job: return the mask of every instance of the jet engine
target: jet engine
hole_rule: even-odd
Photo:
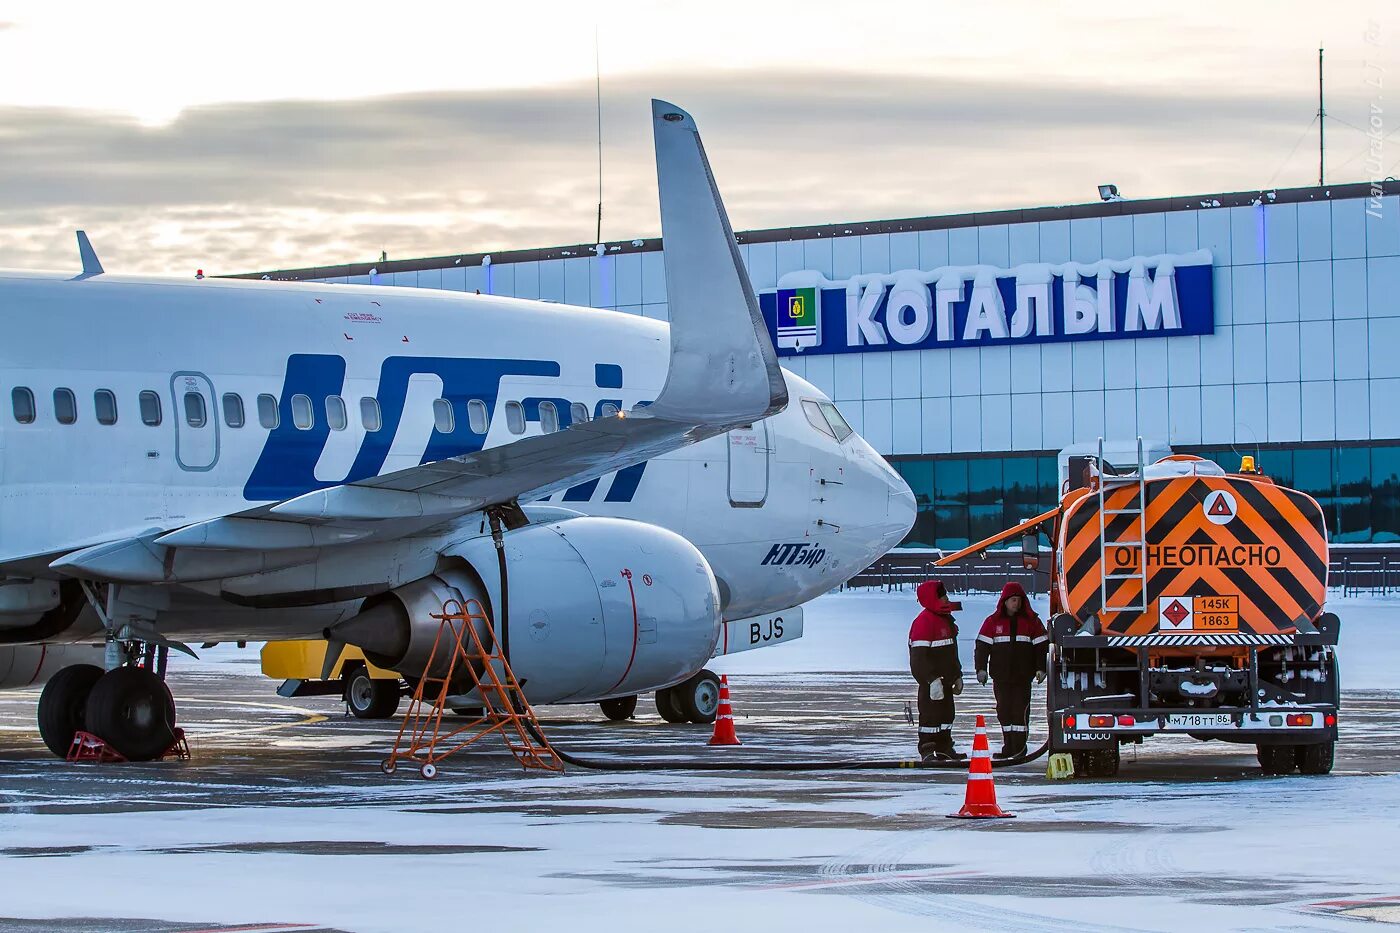
[[[44,683],[62,668],[77,664],[85,664],[102,667],[104,659],[104,645],[20,645],[16,646],[0,646],[0,689],[16,689]]]
[[[722,624],[716,580],[704,556],[685,538],[655,525],[614,518],[581,517],[545,524],[534,524],[505,532],[503,539],[508,599],[501,598],[497,548],[489,537],[476,538],[448,549],[434,574],[367,601],[359,614],[327,630],[326,637],[360,647],[373,663],[411,677],[424,673],[440,623],[431,614],[442,613],[444,602],[475,599],[490,615],[514,672],[533,703],[584,701],[629,695],[679,682],[701,668],[711,656]]]

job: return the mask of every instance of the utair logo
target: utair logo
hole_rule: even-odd
[[[761,566],[816,566],[826,557],[825,549],[806,542],[800,543],[775,543],[761,562]]]

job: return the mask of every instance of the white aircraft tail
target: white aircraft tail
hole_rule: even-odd
[[[652,100],[653,120],[671,333],[671,360],[665,387],[648,411],[658,417],[679,421],[716,422],[762,418],[782,410],[789,398],[774,350],[692,116],[666,101]]]

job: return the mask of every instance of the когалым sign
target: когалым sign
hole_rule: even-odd
[[[1093,339],[1140,338],[1213,333],[1212,265],[1209,250],[1180,255],[1161,255],[1084,263],[1030,263],[1003,270],[992,266],[949,266],[927,271],[908,270],[887,274],[863,274],[837,282],[811,271],[789,273],[780,279],[777,288],[760,294],[760,304],[780,354],[818,354]]]

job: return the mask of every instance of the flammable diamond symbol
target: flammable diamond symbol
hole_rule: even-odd
[[[1162,615],[1167,619],[1175,626],[1179,626],[1189,613],[1185,606],[1178,600],[1174,600],[1167,608],[1163,610]]]

